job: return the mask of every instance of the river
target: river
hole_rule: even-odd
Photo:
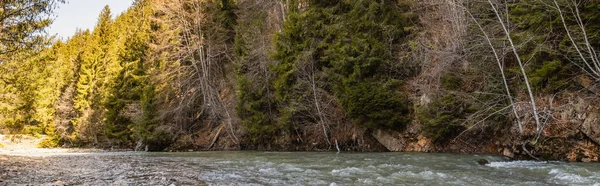
[[[590,163],[540,162],[528,161],[507,161],[497,156],[444,154],[408,153],[354,153],[304,152],[188,152],[168,153],[115,152],[111,153],[75,153],[34,156],[15,155],[0,157],[0,185],[27,184],[68,185],[196,185],[200,184],[217,185],[600,185],[600,164]],[[483,158],[492,162],[486,166],[479,165],[476,161]]]

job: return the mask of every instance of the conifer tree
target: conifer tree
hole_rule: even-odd
[[[403,15],[399,4],[391,1],[383,1],[361,0],[350,3],[345,1],[326,2],[322,1],[310,1],[307,10],[297,12],[289,11],[283,30],[276,38],[276,51],[273,56],[281,62],[271,68],[277,75],[274,83],[276,98],[279,103],[282,123],[299,122],[299,117],[303,111],[301,105],[308,103],[306,95],[315,94],[310,92],[310,85],[314,77],[321,77],[331,82],[320,86],[329,87],[327,91],[334,94],[350,119],[356,124],[371,128],[399,129],[409,122],[410,107],[406,96],[394,90],[400,79],[396,75],[384,73],[384,68],[389,67],[398,62],[394,57],[393,51],[398,51],[398,45],[408,33],[402,28],[410,26],[409,19]],[[390,44],[383,43],[387,40]]]
[[[116,23],[122,25],[125,40],[118,52],[118,60],[122,68],[117,77],[114,79],[110,89],[111,93],[107,98],[105,104],[106,108],[107,132],[111,138],[121,143],[131,142],[133,136],[140,139],[146,137],[141,134],[147,134],[151,128],[146,127],[152,119],[152,114],[146,115],[148,107],[143,106],[147,104],[152,104],[151,99],[147,100],[143,100],[144,96],[152,89],[151,82],[147,79],[147,75],[150,69],[145,66],[149,65],[145,60],[148,54],[150,38],[150,32],[149,7],[142,2],[138,2],[125,13],[120,16]],[[124,115],[123,112],[131,112]],[[137,114],[133,117],[131,114]]]
[[[101,140],[105,140],[106,135],[103,129],[103,109],[102,104],[109,93],[107,87],[113,77],[115,77],[120,67],[115,57],[116,51],[113,44],[115,36],[111,11],[109,7],[105,6],[99,16],[97,25],[92,33],[90,33],[86,40],[87,42],[80,57],[81,61],[80,73],[77,85],[77,94],[75,102],[75,106],[80,115],[76,122],[81,129],[77,131],[83,132],[85,137],[97,144]]]
[[[51,16],[54,10],[60,3],[64,3],[64,0],[11,0],[0,2],[0,7],[2,11],[0,11],[0,39],[0,56],[7,55],[16,52],[22,52],[30,49],[42,47],[48,41],[45,37],[43,29],[49,26],[52,22]]]

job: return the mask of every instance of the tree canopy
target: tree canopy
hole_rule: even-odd
[[[0,55],[6,55],[12,52],[28,49],[43,47],[47,41],[45,36],[44,29],[52,23],[52,14],[54,10],[60,3],[64,3],[64,0],[8,0],[0,2]]]

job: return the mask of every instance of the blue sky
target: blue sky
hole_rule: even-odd
[[[111,9],[113,16],[116,16],[124,11],[132,4],[133,0],[68,0],[67,4],[61,4],[57,10],[55,10],[55,20],[48,30],[49,35],[53,35],[57,34],[60,38],[66,39],[74,34],[77,28],[86,29],[92,29],[96,25],[98,16],[105,5],[109,5]]]

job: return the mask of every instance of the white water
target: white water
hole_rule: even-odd
[[[600,164],[522,161],[514,161],[510,162],[496,156],[406,153],[312,153],[300,152],[280,153],[258,152],[201,152],[199,153],[164,153],[148,154],[152,157],[168,157],[173,161],[188,162],[192,161],[204,166],[198,172],[201,179],[212,185],[369,185],[592,185],[600,183]],[[491,163],[485,166],[478,165],[476,161],[482,158],[489,159]]]
[[[211,185],[387,185],[486,185],[593,185],[600,186],[600,163],[576,163],[521,161],[509,161],[497,156],[408,153],[345,153],[289,152],[216,152],[154,153],[132,152],[117,152],[115,153],[92,153],[84,154],[60,153],[41,156],[16,156],[0,158],[0,164],[11,165],[7,167],[0,167],[0,185],[41,184],[60,185],[64,183],[77,185],[81,184],[88,185],[196,185],[205,183]],[[491,163],[483,167],[476,162],[480,159],[488,159]]]

